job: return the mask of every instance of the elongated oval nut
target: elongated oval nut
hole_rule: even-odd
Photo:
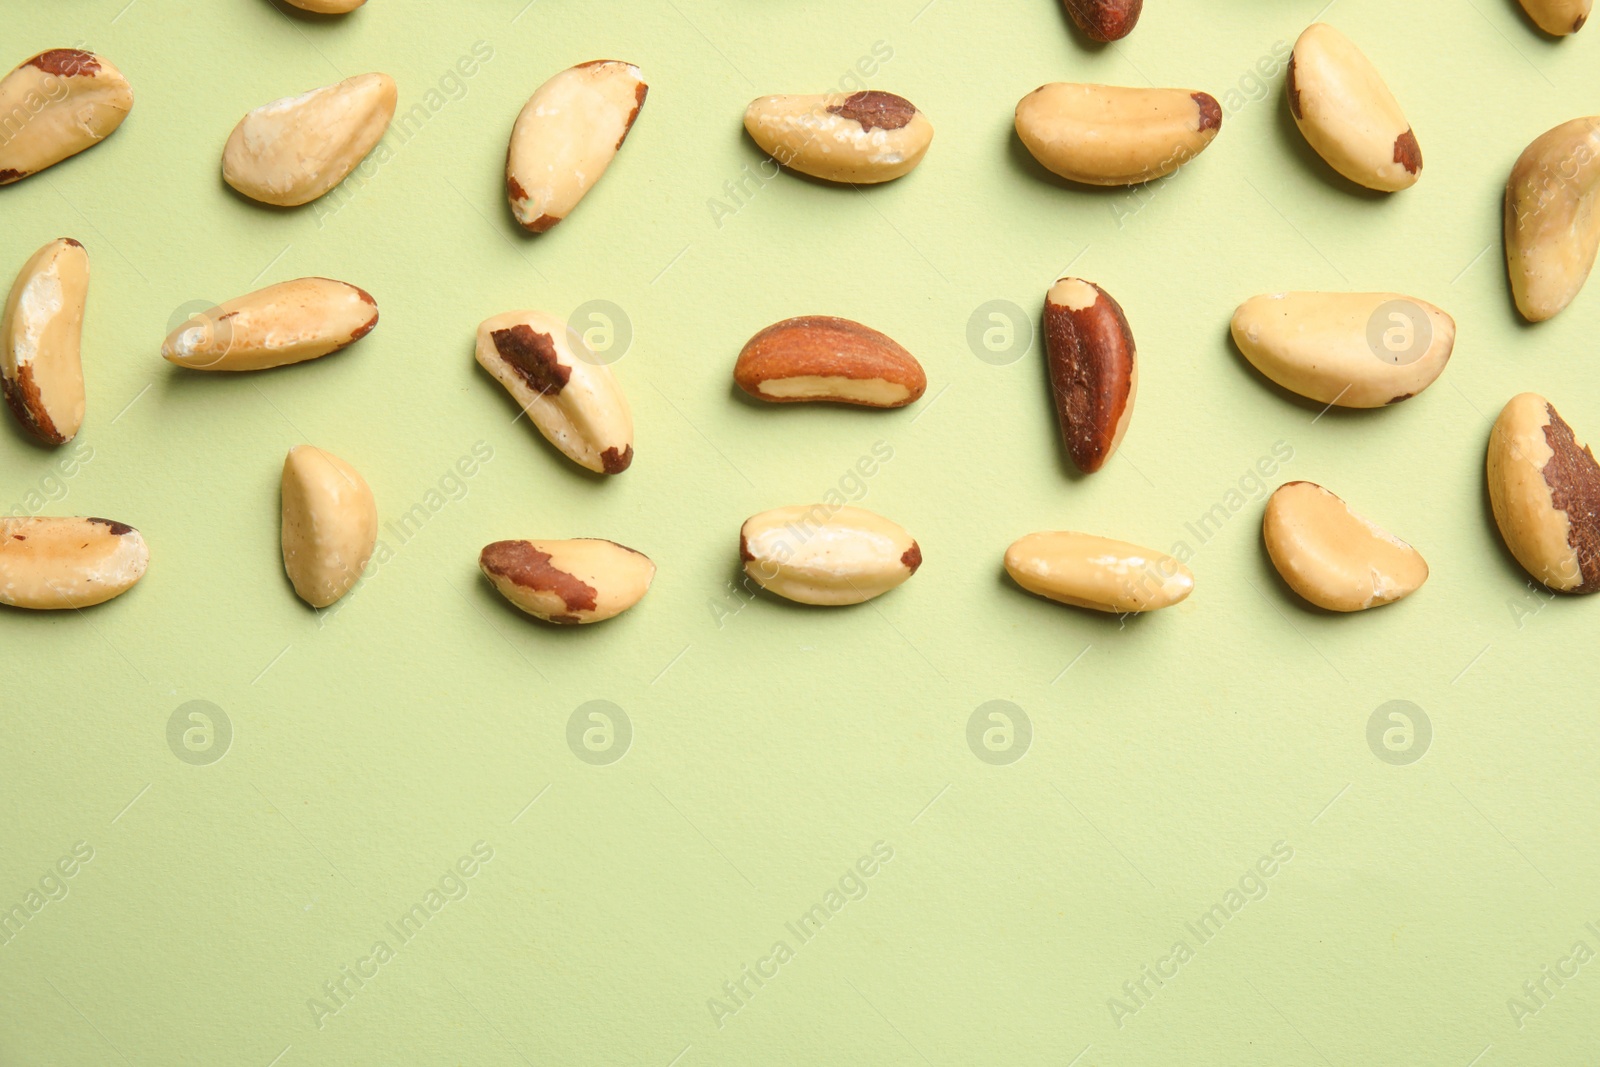
[[[374,298],[364,290],[344,282],[312,276],[282,283],[239,297],[192,318],[170,334],[161,347],[164,359],[181,366],[202,371],[251,371],[288,365],[335,353],[366,336],[377,325],[379,314]]]
[[[1555,316],[1577,296],[1592,270],[1600,244],[1600,115],[1571,120],[1541,135],[1527,147],[1513,167],[1506,190],[1504,228],[1509,275],[1516,306],[1529,321],[1539,322]]]
[[[1098,42],[1110,42],[1122,39],[1132,32],[1141,14],[1143,0],[1063,0],[1066,8],[1076,24],[1085,35]]]
[[[1523,7],[1542,31],[1557,36],[1562,36],[1577,32],[1585,24],[1592,9],[1593,0],[1521,0]]]
[[[1411,127],[1386,83],[1371,62],[1351,41],[1333,27],[1319,23],[1307,28],[1297,41],[1288,65],[1287,88],[1292,115],[1306,140],[1336,171],[1357,184],[1380,191],[1397,191],[1410,187],[1419,179],[1423,163],[1420,147]]]
[[[1118,614],[1138,613],[1168,607],[1182,601],[1193,591],[1193,574],[1177,559],[1129,543],[1079,532],[1039,532],[1020,538],[1008,548],[1004,559],[1006,571],[1026,591],[1067,605]]]
[[[303,444],[288,451],[282,474],[282,551],[285,569],[298,596],[316,609],[334,604],[356,584],[373,552],[377,534],[377,509],[372,491],[360,474],[346,461],[328,452]]]
[[[144,575],[149,559],[148,547],[138,531],[120,522],[99,518],[32,517],[28,518],[0,518],[0,603],[21,608],[45,610],[88,607],[108,601],[131,588]]]
[[[907,406],[924,394],[927,378],[918,360],[889,337],[851,320],[825,316],[807,316],[783,320],[760,331],[745,344],[734,367],[735,381],[748,395],[771,402],[831,401],[862,406],[888,408]]]
[[[1403,401],[1423,391],[1439,377],[1451,356],[1455,337],[1455,321],[1440,309],[1424,301],[1392,293],[1337,293],[1288,292],[1252,297],[1234,313],[1231,329],[1236,345],[1257,370],[1284,388],[1318,402],[1352,408],[1374,408]]]
[[[1487,452],[1486,475],[1492,510],[1503,539],[1515,558],[1534,578],[1555,591],[1586,594],[1600,591],[1600,469],[1589,447],[1580,443],[1573,431],[1544,397],[1526,392],[1509,401],[1493,425]]]
[[[306,11],[324,14],[341,14],[350,12],[362,6],[367,0],[286,0],[292,5]]]
[[[747,108],[743,124],[754,141],[780,163],[802,173],[829,181],[862,184],[881,183],[906,175],[921,162],[933,138],[933,127],[924,114],[905,98],[884,91],[870,90],[849,94],[777,95],[756,98]]]
[[[497,590],[516,607],[547,622],[563,625],[594,623],[612,618],[637,604],[649,589],[657,568],[640,552],[608,540],[585,538],[566,540],[506,540],[487,545],[479,555],[480,568]]]
[[[101,142],[121,125],[133,106],[133,93],[125,77],[107,60],[94,53],[71,48],[50,50],[29,58],[0,81],[0,186],[21,180]]]
[[[740,553],[745,572],[762,587],[789,600],[811,605],[838,606],[862,603],[894,589],[913,575],[923,561],[918,543],[899,525],[869,511],[855,507],[819,504],[779,508],[750,517],[741,528]]]
[[[317,199],[338,185],[382,139],[395,112],[398,91],[394,80],[384,73],[368,73],[328,86],[266,104],[248,113],[233,130],[223,153],[223,178],[237,191],[260,202],[280,206],[299,206]]]
[[[1270,557],[1279,574],[1295,592],[1317,606],[1331,611],[1352,612],[1392,603],[1414,593],[1426,580],[1430,571],[1418,550],[1352,511],[1342,499],[1317,484],[1298,480],[1280,486],[1268,500],[1263,521],[1263,538]]]
[[[1079,83],[1050,83],[1022,98],[1015,111],[1015,128],[1024,145],[1043,167],[1069,180],[1096,185],[1130,185],[1166,176],[1202,151],[1215,137],[1223,119],[1221,105],[1207,93],[1182,89],[1143,89]]]
[[[1133,335],[1120,305],[1096,284],[1071,277],[1059,279],[1047,294],[1044,313],[1044,330],[1050,379],[1062,440],[1074,463],[1086,474],[1098,471],[1118,447],[1131,419],[1137,387],[1137,359]]]
[[[6,401],[24,428],[40,440],[57,445],[71,440],[81,427],[85,410],[85,390],[80,354],[82,328],[89,275],[89,260],[83,246],[71,238],[62,238],[44,246],[26,262],[12,287],[0,327],[0,384]]]
[[[537,89],[517,117],[509,143],[506,168],[507,195],[516,221],[531,232],[544,233],[566,217],[594,184],[598,182],[622,146],[645,101],[648,89],[637,66],[622,61],[594,60],[557,73]]]
[[[576,463],[598,473],[617,474],[627,469],[633,460],[633,426],[629,405],[610,369],[589,352],[582,339],[561,320],[544,312],[526,310],[503,313],[479,324],[476,347],[476,360],[510,392],[545,438]]]

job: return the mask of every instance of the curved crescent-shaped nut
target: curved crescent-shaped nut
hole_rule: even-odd
[[[162,356],[169,361],[191,369],[210,371],[249,371],[294,364],[336,352],[363,338],[376,326],[379,316],[374,297],[354,285],[326,278],[312,277],[285,282],[236,298],[195,317],[175,330],[163,343]]]
[[[292,5],[306,11],[323,14],[338,14],[349,13],[364,5],[367,0],[286,0]]]
[[[805,174],[829,181],[860,184],[881,183],[903,176],[921,163],[935,132],[927,117],[907,99],[887,92],[872,90],[852,94],[776,95],[757,98],[747,108],[743,124],[753,140],[779,163]]]
[[[1069,277],[1058,280],[1047,294],[1043,319],[1050,382],[1062,440],[1075,465],[1085,473],[1097,472],[1117,449],[1131,419],[1138,381],[1136,349],[1131,330],[1120,305],[1097,284]]]
[[[1006,571],[1026,591],[1067,605],[1118,614],[1138,613],[1168,607],[1185,599],[1193,591],[1194,577],[1185,565],[1174,558],[1129,543],[1078,532],[1039,532],[1020,538],[1007,549],[1004,560]]]
[[[1065,7],[1081,31],[1093,40],[1104,43],[1119,40],[1127,36],[1134,29],[1142,11],[1143,0],[1063,0]]]
[[[1182,89],[1143,89],[1079,83],[1050,83],[1022,98],[1015,111],[1015,128],[1024,145],[1040,164],[1061,177],[1086,184],[1116,186],[1145,182],[1172,173],[1211,143],[1220,128],[1223,113],[1220,104],[1207,93]]]
[[[1578,441],[1573,431],[1544,397],[1524,392],[1507,403],[1492,428],[1487,452],[1486,475],[1493,514],[1505,543],[1520,564],[1537,580],[1555,591],[1586,594],[1600,591],[1600,467],[1589,448]]]
[[[926,390],[926,377],[922,367],[909,352],[885,335],[851,320],[825,316],[804,316],[785,320],[762,329],[747,342],[735,363],[734,378],[741,389],[753,397],[770,402],[830,401],[879,408],[903,407],[917,400]]]
[[[867,510],[853,507],[820,504],[779,508],[753,516],[741,527],[740,554],[746,574],[762,587],[789,600],[810,605],[835,606],[859,604],[896,588],[914,574],[922,562],[921,548],[908,532],[897,524]]]
[[[99,143],[120,126],[134,105],[130,84],[117,68],[98,54],[75,49],[54,49],[33,56],[0,80],[0,186],[18,181]]]
[[[506,181],[508,201],[519,224],[535,233],[544,233],[566,217],[594,184],[598,182],[625,141],[645,101],[648,89],[637,66],[621,61],[596,59],[559,72],[538,88],[521,111],[513,127],[507,152]]]
[[[277,206],[298,206],[317,199],[337,186],[383,138],[393,117],[397,101],[397,85],[388,74],[370,73],[263,105],[244,116],[232,132],[223,153],[223,175],[228,184],[246,197]]]
[[[71,238],[61,238],[41,248],[25,263],[11,289],[0,328],[0,390],[24,429],[41,440],[55,445],[70,441],[80,429],[85,413],[85,390],[80,353],[82,328],[89,276],[89,259],[82,245]]]
[[[1283,388],[1321,403],[1352,408],[1373,408],[1404,401],[1430,386],[1444,370],[1453,349],[1456,329],[1454,320],[1437,306],[1395,293],[1340,293],[1290,292],[1252,297],[1236,310],[1230,327],[1236,345],[1256,369]]]
[[[1565,36],[1576,32],[1583,27],[1592,9],[1593,0],[1521,0],[1523,7],[1542,31],[1555,36]]]
[[[651,560],[638,551],[608,540],[585,538],[566,540],[509,540],[488,544],[480,553],[479,567],[499,592],[518,609],[546,621],[560,625],[585,624],[608,620],[636,605],[648,591],[657,569]]]
[[[341,598],[356,584],[373,552],[377,533],[377,512],[373,492],[359,473],[346,461],[323,450],[303,444],[288,451],[282,474],[282,552],[285,569],[299,597],[315,608],[325,608]]]
[[[1312,482],[1296,481],[1281,485],[1268,500],[1263,520],[1263,538],[1272,563],[1288,585],[1303,598],[1329,611],[1352,612],[1396,602],[1416,591],[1427,580],[1429,569],[1418,550],[1352,511],[1342,499]]]
[[[1319,23],[1307,28],[1297,41],[1289,62],[1286,85],[1292,114],[1305,139],[1338,173],[1362,186],[1381,191],[1399,191],[1417,183],[1423,164],[1420,147],[1409,122],[1377,69],[1351,41],[1333,27]]]
[[[475,359],[509,391],[544,437],[575,463],[598,473],[617,474],[627,469],[633,460],[633,425],[629,405],[610,369],[590,353],[580,336],[555,316],[539,311],[524,310],[504,313],[484,321],[478,329]]]
[[[1516,306],[1530,322],[1545,321],[1563,310],[1580,292],[1593,267],[1600,244],[1600,115],[1571,120],[1541,135],[1526,148],[1513,167],[1506,190],[1504,228],[1509,275]]]
[[[33,517],[29,518],[0,518],[0,604],[29,609],[47,610],[86,607],[106,602],[131,588],[145,573],[150,555],[143,537],[131,526],[101,518]]]

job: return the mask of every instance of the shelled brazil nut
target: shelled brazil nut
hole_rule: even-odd
[[[127,79],[103,56],[73,48],[58,48],[42,52],[23,62],[0,81],[0,117],[5,123],[0,140],[0,186],[16,182],[100,143],[120,126],[133,107],[133,95]]]
[[[337,352],[366,336],[377,325],[379,314],[374,297],[354,285],[326,278],[310,277],[276,284],[237,298],[192,318],[175,329],[162,344],[162,355],[168,361],[193,370],[225,372],[259,370],[298,363]]]
[[[902,407],[920,399],[926,388],[926,376],[919,362],[900,345],[882,333],[850,320],[827,316],[802,316],[781,321],[759,331],[745,344],[735,364],[734,377],[739,387],[753,398],[776,403],[827,401],[878,408]]]
[[[1097,284],[1066,276],[1058,280],[1047,293],[1043,320],[1051,390],[1063,443],[1077,468],[1088,474],[1099,470],[1119,446],[1131,419],[1138,381],[1137,356],[1133,336],[1121,306]]]
[[[1521,0],[1522,5],[1530,17],[1541,30],[1554,36],[1563,36],[1575,33],[1583,27],[1591,13],[1593,0]]]
[[[223,177],[235,190],[252,199],[275,206],[299,206],[319,198],[338,185],[380,143],[395,113],[398,91],[394,80],[384,73],[369,73],[260,106],[244,116],[229,136],[223,155]]]
[[[907,174],[921,162],[931,143],[934,129],[925,115],[905,98],[884,91],[870,90],[850,94],[774,95],[756,98],[748,105],[743,124],[754,142],[781,164],[810,176],[834,182],[869,184],[889,181]]]
[[[1412,594],[1426,581],[1430,570],[1418,550],[1352,511],[1343,500],[1316,483],[1297,481],[1281,485],[1268,500],[1263,517],[1263,539],[1273,564],[1288,585],[1302,597],[1327,611],[1352,612],[1392,603]]]
[[[654,563],[641,552],[608,540],[593,538],[562,540],[507,540],[492,543],[481,549],[479,567],[500,594],[520,610],[556,625],[588,624],[613,618],[637,604],[649,589],[656,571]]]
[[[1038,162],[1056,175],[1081,183],[1112,186],[1142,183],[1170,174],[1204,150],[1218,134],[1224,114],[1218,101],[1208,93],[1185,89],[1137,88],[1063,82],[1043,85],[1020,100],[1013,119],[1019,139]]]
[[[1486,456],[1486,476],[1492,511],[1505,544],[1524,569],[1538,581],[1558,592],[1585,594],[1600,591],[1600,465],[1549,401],[1533,392],[1512,397],[1493,424]]]
[[[1140,613],[1172,606],[1186,599],[1194,589],[1194,576],[1184,564],[1173,557],[1123,541],[1072,531],[1051,531],[1026,535],[1012,544],[1005,553],[1004,566],[1011,578],[1026,591],[1071,606],[1118,614]]]
[[[281,546],[285,570],[298,596],[315,608],[325,608],[340,599],[356,584],[373,552],[377,533],[377,512],[373,493],[363,477],[346,461],[319,448],[303,445],[290,449],[284,464],[281,482]]]
[[[38,610],[76,609],[100,604],[126,592],[145,574],[149,559],[149,550],[140,532],[125,524],[102,518],[78,517],[0,518],[0,604]]]
[[[81,360],[81,338],[89,277],[89,259],[84,247],[74,239],[62,238],[43,246],[23,265],[11,289],[0,326],[0,385],[9,406],[25,430],[47,444],[61,444],[71,440],[80,429],[85,415],[86,395]]]
[[[750,517],[741,528],[739,550],[745,573],[762,587],[786,599],[809,605],[836,606],[859,604],[890,591],[908,580],[923,563],[920,546],[903,527],[864,508],[823,504],[782,507]]]
[[[1566,121],[1532,141],[1515,163],[1507,184],[1504,207],[1504,234],[1509,276],[1515,302],[1522,315],[1533,323],[1550,319],[1568,306],[1584,285],[1594,265],[1600,236],[1600,115]]]
[[[1354,43],[1333,27],[1318,22],[1303,31],[1290,58],[1286,83],[1291,112],[1302,134],[1321,157],[1343,176],[1369,189],[1398,192],[1416,183],[1423,167],[1421,150],[1411,126],[1380,73]]]

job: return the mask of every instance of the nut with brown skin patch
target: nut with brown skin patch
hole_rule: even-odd
[[[607,620],[631,608],[641,600],[652,583],[657,568],[643,553],[608,540],[584,538],[567,540],[511,540],[492,543],[480,552],[479,567],[501,595],[522,611],[557,625],[585,624]]]
[[[23,266],[10,292],[0,327],[0,391],[24,429],[45,443],[60,444],[73,439],[83,422],[86,398],[80,352],[83,321],[89,277],[89,259],[81,243],[65,237],[40,248]]]
[[[1412,594],[1427,580],[1429,570],[1418,550],[1352,511],[1343,500],[1319,485],[1301,480],[1281,485],[1268,500],[1263,517],[1263,539],[1272,562],[1286,583],[1299,595],[1327,611],[1354,612],[1392,603]]]
[[[1592,270],[1600,244],[1600,122],[1600,115],[1566,121],[1534,140],[1519,157],[1508,180],[1504,206],[1504,233],[1509,276],[1517,308],[1531,322],[1545,321],[1565,309],[1580,292]]]
[[[1522,6],[1530,17],[1541,30],[1554,36],[1564,36],[1575,33],[1583,27],[1592,9],[1593,0],[1521,0]]]
[[[911,172],[923,159],[933,138],[932,122],[908,100],[888,92],[872,90],[848,94],[793,94],[758,97],[748,105],[744,119],[745,130],[760,148],[786,167],[816,178],[840,183],[867,184],[887,182]]]
[[[1305,139],[1338,173],[1364,187],[1390,192],[1408,188],[1419,179],[1423,157],[1413,130],[1378,70],[1352,42],[1333,27],[1318,22],[1305,30],[1297,41],[1290,60],[1286,85],[1292,114]]]
[[[594,60],[560,71],[538,88],[519,114],[509,140],[506,167],[506,191],[512,212],[520,225],[533,232],[544,233],[565,218],[603,175],[624,143],[645,101],[648,90],[637,65],[613,60]]]
[[[1545,397],[1525,392],[1508,401],[1491,430],[1486,462],[1486,475],[1493,515],[1507,547],[1529,574],[1552,590],[1582,594],[1600,592],[1600,464]]]
[[[1138,380],[1136,346],[1121,306],[1099,286],[1077,278],[1062,278],[1050,289],[1045,302],[1044,329],[1051,388],[1063,443],[1076,466],[1085,473],[1097,472],[1117,449],[1131,418]]]
[[[299,206],[317,199],[336,187],[377,145],[388,129],[397,105],[398,89],[392,77],[382,73],[369,73],[263,105],[245,115],[232,132],[223,152],[223,176],[230,186],[247,197],[276,206]]]
[[[0,604],[36,610],[76,609],[103,603],[127,591],[145,574],[149,559],[148,547],[139,532],[126,524],[98,518],[35,517],[31,518],[0,518]]]
[[[1218,134],[1222,119],[1221,105],[1208,93],[1185,89],[1146,89],[1062,82],[1044,85],[1024,97],[1016,107],[1014,122],[1019,139],[1038,162],[1053,173],[1078,183],[1109,186],[1138,184],[1170,174],[1204,150]]]
[[[589,470],[609,475],[625,471],[633,460],[633,426],[629,405],[609,367],[599,361],[578,334],[563,321],[542,311],[511,311],[484,321],[477,331],[476,360],[508,390],[542,434],[566,456]]]
[[[302,362],[337,352],[366,336],[377,324],[379,312],[372,296],[354,285],[326,278],[312,277],[280,283],[231,300],[179,326],[163,343],[162,356],[170,362],[193,370],[230,372],[265,369]]]
[[[1063,0],[1066,9],[1081,31],[1094,41],[1104,43],[1120,40],[1132,32],[1142,12],[1143,0]]]
[[[765,589],[789,600],[810,605],[837,606],[859,604],[894,589],[911,577],[922,563],[921,547],[900,525],[864,509],[824,504],[778,508],[749,518],[740,530],[740,554],[746,574]]]
[[[372,491],[360,474],[346,461],[326,451],[303,444],[290,450],[284,463],[281,484],[281,540],[283,563],[297,595],[315,608],[325,608],[340,599],[357,583],[373,552],[377,533],[377,509]]]
[[[926,376],[920,364],[910,353],[885,335],[851,320],[826,316],[804,316],[785,320],[762,329],[744,345],[734,368],[734,379],[741,389],[755,398],[776,403],[827,401],[879,408],[903,407],[917,400],[926,390]]]
[[[94,53],[73,49],[52,49],[24,61],[0,82],[0,186],[18,181],[99,143],[118,128],[133,107],[133,95],[127,79],[108,61]]]

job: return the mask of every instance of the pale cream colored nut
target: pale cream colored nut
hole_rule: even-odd
[[[285,569],[298,596],[315,608],[325,608],[340,599],[356,584],[373,552],[376,542],[378,518],[373,492],[359,473],[346,461],[326,451],[305,444],[289,450],[282,473],[282,551]]]
[[[1600,469],[1589,447],[1578,442],[1574,432],[1544,397],[1526,392],[1509,401],[1493,425],[1487,450],[1486,475],[1492,510],[1503,539],[1515,558],[1534,578],[1555,591],[1586,594],[1600,591]]]
[[[223,152],[223,175],[228,184],[247,197],[276,206],[298,206],[317,199],[337,186],[383,138],[393,117],[397,101],[397,85],[386,73],[368,73],[328,86],[271,102],[248,113],[234,129]]]
[[[1296,43],[1288,65],[1287,90],[1292,115],[1307,141],[1338,173],[1362,186],[1381,191],[1399,191],[1417,183],[1423,164],[1420,147],[1409,122],[1377,69],[1349,39],[1329,25],[1318,23],[1306,29]]]
[[[277,367],[314,359],[341,350],[365,336],[376,326],[379,316],[375,300],[361,288],[339,281],[313,276],[282,283],[236,298],[193,318],[172,332],[162,345],[163,358],[190,369],[209,371],[247,371]]]
[[[1506,190],[1504,228],[1509,275],[1516,306],[1529,321],[1547,321],[1566,307],[1583,287],[1593,267],[1600,242],[1600,115],[1571,120],[1545,133],[1530,144],[1513,167]]]
[[[149,559],[148,547],[138,531],[124,524],[101,518],[32,517],[28,518],[0,518],[0,603],[21,608],[45,610],[88,607],[108,601],[131,588],[144,575]]]
[[[1040,164],[1059,176],[1082,183],[1109,186],[1141,183],[1172,173],[1211,143],[1221,126],[1223,111],[1216,99],[1207,93],[1182,89],[1143,89],[1079,83],[1050,83],[1022,98],[1015,111],[1015,127],[1021,141]]]
[[[25,263],[11,289],[0,330],[0,386],[13,413],[28,432],[46,443],[59,444],[72,440],[82,425],[85,409],[85,388],[80,355],[81,337],[89,275],[89,257],[77,240],[62,238],[45,245]]]
[[[638,603],[648,591],[657,569],[651,560],[634,549],[604,539],[584,538],[567,540],[507,540],[489,544],[480,552],[479,567],[499,592],[516,607],[547,622],[562,625],[595,623],[615,617]]]
[[[1428,302],[1393,293],[1345,293],[1289,292],[1252,297],[1237,309],[1230,324],[1235,344],[1256,369],[1283,388],[1321,403],[1353,408],[1373,408],[1404,401],[1425,389],[1442,374],[1453,349],[1456,328],[1452,317]]]
[[[71,48],[48,50],[29,59],[0,80],[0,185],[16,182],[97,144],[117,129],[133,107],[133,95],[127,79],[109,61],[93,53]]]
[[[764,588],[789,600],[812,605],[835,606],[859,604],[892,590],[912,576],[923,561],[918,543],[899,524],[857,507],[819,504],[778,508],[750,517],[741,528],[740,554],[746,574]]]
[[[922,367],[910,353],[884,334],[847,319],[824,316],[807,316],[783,320],[760,331],[746,343],[735,364],[734,379],[741,389],[753,397],[771,402],[830,401],[879,408],[903,407],[917,400],[926,390],[926,377]]]
[[[1263,540],[1273,564],[1286,583],[1303,598],[1329,611],[1354,612],[1395,602],[1415,592],[1428,579],[1428,567],[1418,550],[1352,511],[1340,497],[1311,482],[1297,481],[1281,485],[1267,501],[1263,522]]]
[[[1593,0],[1521,0],[1523,7],[1540,29],[1552,35],[1562,36],[1577,32],[1585,24],[1592,9]]]
[[[921,162],[933,138],[933,128],[926,116],[905,98],[884,91],[870,90],[851,94],[775,95],[756,98],[748,106],[743,123],[751,138],[779,163],[805,174],[829,181],[857,184],[881,183],[906,175]]]
[[[543,233],[567,216],[607,169],[629,133],[645,101],[648,88],[637,65],[613,60],[595,60],[564,70],[543,83],[524,106],[514,125],[507,152],[506,189],[511,208],[519,224],[532,232]]]
[[[367,0],[286,0],[292,5],[306,11],[323,14],[341,14],[350,12],[362,6]]]
[[[1003,564],[1015,582],[1028,592],[1068,605],[1116,614],[1138,613],[1168,607],[1185,599],[1193,591],[1194,577],[1183,563],[1164,554],[1121,541],[1078,532],[1062,531],[1034,533],[1021,538],[1008,547]]]
[[[1069,277],[1059,279],[1047,294],[1044,312],[1044,330],[1051,387],[1062,440],[1074,463],[1085,473],[1097,472],[1117,449],[1130,422],[1137,388],[1137,360],[1133,335],[1120,305],[1097,284]]]
[[[476,360],[508,390],[542,434],[566,456],[589,470],[610,475],[624,472],[633,460],[633,424],[629,405],[609,367],[600,362],[564,321],[544,312],[525,310],[503,313],[479,324],[476,346]]]
[[[1142,11],[1143,0],[1064,0],[1064,4],[1074,21],[1085,35],[1098,42],[1110,42],[1125,38],[1134,28]]]

